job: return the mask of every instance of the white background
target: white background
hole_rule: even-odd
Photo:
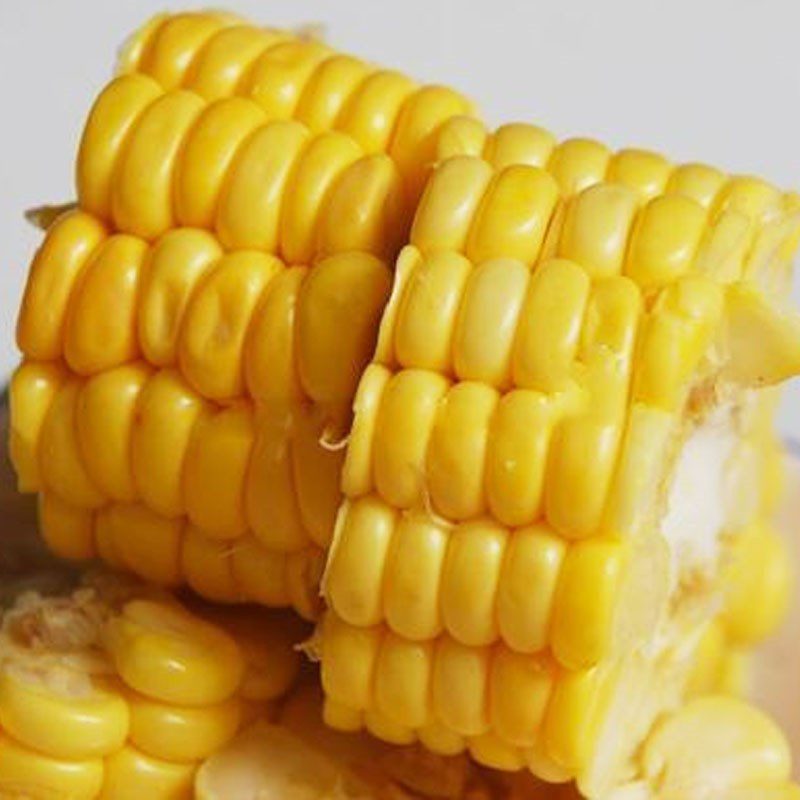
[[[616,146],[637,145],[662,150],[676,160],[703,160],[735,172],[756,172],[786,187],[800,188],[800,0],[490,0],[423,0],[307,2],[300,0],[227,0],[230,7],[266,24],[324,23],[331,43],[426,80],[452,83],[475,98],[490,121],[529,120],[544,124],[561,136],[591,134]],[[12,341],[15,311],[29,257],[40,237],[22,221],[23,209],[43,202],[68,200],[73,196],[72,164],[82,121],[94,95],[109,76],[117,44],[151,13],[188,4],[153,0],[0,0],[0,371],[7,375],[17,359]],[[794,386],[784,406],[783,428],[800,437],[800,387]],[[196,0],[199,5],[223,6],[225,0]]]

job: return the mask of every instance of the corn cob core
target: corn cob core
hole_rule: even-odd
[[[292,646],[301,632],[293,620],[261,611],[258,625],[219,619],[213,624],[180,604],[173,596],[108,575],[91,577],[71,594],[45,597],[32,592],[22,595],[3,613],[0,631],[0,792],[4,797],[137,798],[191,798],[194,773],[201,762],[233,738],[239,729],[255,717],[268,716],[275,702],[293,683],[299,663]]]
[[[255,796],[285,800],[314,800],[325,797],[392,798],[439,798],[481,800],[578,800],[579,796],[573,785],[554,786],[538,782],[528,773],[501,773],[481,768],[462,756],[435,756],[416,746],[391,747],[357,734],[335,733],[323,725],[320,714],[321,700],[315,687],[304,685],[295,690],[287,699],[274,725],[257,724],[207,761],[199,771],[196,784],[198,800],[241,800]],[[739,700],[710,696],[693,701],[660,722],[645,743],[637,762],[635,775],[599,800],[652,800],[669,797],[675,800],[740,796],[790,800],[797,788],[789,784],[788,744],[772,722]]]

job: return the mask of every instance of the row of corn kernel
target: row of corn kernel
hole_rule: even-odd
[[[119,604],[98,602],[91,590],[80,590],[71,598],[23,598],[5,615],[0,642],[0,794],[86,798],[191,798],[194,774],[200,762],[227,743],[247,720],[267,713],[270,703],[284,694],[294,681],[299,661],[292,647],[300,631],[291,621],[263,615],[257,624],[226,631],[227,621],[211,624],[168,598],[128,597]],[[127,590],[111,586],[111,592]]]
[[[531,266],[552,255],[579,261],[593,278],[626,274],[647,290],[662,286],[691,271],[710,273],[727,281],[764,269],[776,251],[797,232],[797,219],[770,209],[762,228],[760,206],[753,210],[740,195],[765,193],[781,209],[784,198],[770,186],[743,179],[732,179],[726,201],[710,210],[693,197],[677,192],[642,198],[634,189],[614,182],[592,182],[571,195],[542,167],[519,163],[496,168],[474,155],[449,158],[433,173],[417,210],[411,233],[411,242],[424,251],[443,248],[462,252],[476,262],[495,257],[514,257]]]
[[[121,366],[87,379],[72,378],[57,364],[25,362],[12,379],[11,396],[14,412],[10,451],[24,490],[54,493],[76,508],[98,509],[110,502],[143,504],[168,520],[184,516],[208,536],[223,541],[238,539],[251,530],[263,546],[279,552],[297,552],[313,543],[324,548],[329,542],[340,498],[339,479],[343,450],[320,445],[321,425],[307,410],[275,423],[272,415],[262,415],[247,402],[219,409],[199,399],[173,370],[157,371],[138,363]]]
[[[52,552],[65,559],[81,561],[97,557],[110,566],[136,575],[156,585],[165,586],[188,585],[202,596],[224,603],[256,602],[269,607],[293,607],[306,619],[316,616],[319,604],[317,591],[323,558],[322,552],[313,546],[294,552],[286,553],[266,548],[250,533],[232,542],[211,538],[183,518],[168,518],[153,512],[140,504],[111,503],[94,511],[76,507],[51,493],[43,493],[39,500],[39,516],[42,535]]]
[[[345,250],[363,250],[391,258],[406,231],[408,211],[398,171],[388,155],[367,155],[344,133],[328,132],[313,135],[299,122],[270,119],[254,102],[238,97],[207,103],[199,96],[189,91],[163,92],[156,82],[142,75],[118,77],[99,95],[86,124],[77,161],[77,183],[79,206],[122,231],[152,239],[179,225],[213,229],[224,246],[233,249],[257,249],[278,255],[290,264],[310,264],[318,258]]]
[[[459,155],[480,156],[497,169],[513,165],[525,164],[545,169],[552,174],[566,195],[570,196],[598,183],[616,184],[631,189],[644,201],[662,195],[681,195],[694,200],[715,215],[726,209],[735,210],[758,222],[764,222],[795,205],[796,197],[782,193],[763,180],[749,176],[730,176],[712,167],[697,163],[673,164],[658,153],[628,147],[615,152],[595,139],[576,138],[559,141],[547,130],[531,124],[513,123],[504,125],[491,132],[477,119],[464,116],[448,120],[440,132],[437,144],[437,155],[440,160]]]
[[[375,365],[362,378],[343,476],[343,489],[349,497],[376,490],[389,502],[406,509],[428,498],[436,512],[456,520],[489,512],[507,525],[531,524],[544,513],[551,526],[568,536],[588,536],[599,528],[622,444],[629,401],[670,413],[682,406],[722,309],[723,295],[720,285],[702,276],[689,276],[662,290],[645,315],[636,285],[621,277],[592,282],[580,265],[560,259],[547,261],[532,275],[519,260],[496,258],[474,267],[463,255],[439,250],[423,256],[409,247],[398,262],[395,289],[382,323],[375,360],[399,371],[393,374]],[[637,370],[632,367],[633,353],[638,353]]]
[[[482,647],[500,641],[519,654],[532,654],[551,649],[556,660],[569,669],[582,669],[596,664],[611,648],[614,616],[627,549],[624,542],[599,536],[569,544],[543,524],[511,531],[487,519],[451,526],[440,523],[423,513],[400,513],[372,495],[344,505],[324,582],[327,603],[345,623],[366,628],[385,622],[395,635],[427,643],[445,633],[461,644]]]
[[[78,374],[91,375],[141,357],[157,367],[178,367],[193,387],[204,396],[226,402],[247,392],[254,398],[286,409],[303,401],[320,404],[334,414],[348,413],[361,365],[370,357],[380,314],[389,290],[389,270],[382,261],[363,253],[345,253],[329,257],[312,268],[285,268],[275,257],[249,250],[224,254],[212,235],[194,228],[170,231],[152,245],[126,234],[108,235],[99,221],[81,211],[64,215],[50,228],[32,266],[18,322],[18,344],[26,358],[43,361],[62,359]],[[109,299],[114,303],[114,313],[109,313]]]
[[[580,766],[593,747],[597,715],[614,679],[612,673],[599,668],[574,672],[562,671],[549,658],[516,653],[501,645],[477,648],[464,645],[445,635],[433,642],[411,642],[378,626],[367,628],[352,627],[330,612],[323,621],[322,650],[322,680],[326,695],[325,720],[336,729],[355,730],[364,727],[383,740],[402,745],[418,739],[435,753],[452,754],[467,748],[480,763],[507,769],[518,769],[529,763],[539,776],[565,781],[567,771]]]
[[[339,54],[317,41],[295,37],[283,32],[242,25],[216,14],[170,14],[154,21],[133,38],[119,65],[121,73],[135,72],[152,76],[166,89],[185,88],[211,99],[232,96],[250,97],[272,119],[297,119],[314,132],[338,130],[352,137],[368,153],[387,152],[402,172],[413,198],[419,192],[429,165],[435,160],[435,144],[439,128],[449,118],[471,112],[471,103],[454,91],[440,86],[420,86],[395,71],[378,69],[352,57]]]

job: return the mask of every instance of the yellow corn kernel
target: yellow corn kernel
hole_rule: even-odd
[[[324,200],[324,212],[317,221],[316,234],[319,257],[322,258],[339,253],[358,252],[368,253],[387,261],[393,259],[399,250],[406,235],[407,222],[410,216],[401,176],[392,160],[384,154],[373,154],[359,159],[344,171],[337,182],[335,188]]]
[[[135,359],[139,353],[136,328],[138,286],[147,252],[146,242],[133,236],[116,235],[110,237],[99,246],[81,274],[71,301],[65,324],[64,355],[69,365],[76,373],[90,375],[121,363]]]
[[[580,670],[593,666],[610,653],[612,631],[625,555],[622,542],[595,538],[570,545],[564,558],[555,599],[552,626],[552,645],[554,654],[560,663],[569,669]]]
[[[48,413],[67,375],[60,365],[46,362],[23,362],[13,375],[9,387],[10,426],[9,433],[9,456],[17,477],[17,489],[22,492],[32,492],[41,489],[41,476],[38,459],[42,428]]]
[[[752,284],[744,282],[729,286],[725,298],[725,323],[724,344],[728,357],[726,376],[740,384],[758,387],[778,383],[800,372],[800,316],[791,309],[782,308]]]
[[[510,383],[512,356],[520,318],[523,313],[524,301],[528,287],[528,271],[522,262],[509,259],[495,259],[480,264],[470,274],[465,287],[453,336],[453,364],[459,380],[483,382],[501,388]],[[492,331],[488,337],[485,331]]]
[[[706,211],[691,199],[678,195],[667,195],[653,200],[644,207],[633,235],[627,257],[626,274],[644,288],[649,289],[671,283],[691,270],[706,224]]]
[[[187,379],[202,395],[219,400],[229,400],[241,395],[244,387],[244,379],[242,359],[245,339],[254,310],[266,286],[283,267],[275,257],[253,252],[241,252],[227,255],[220,259],[194,294],[186,310],[181,331],[179,359],[181,370]]]
[[[562,767],[575,771],[580,769],[594,750],[599,732],[597,722],[602,713],[607,691],[607,678],[599,667],[593,669],[559,674],[547,712],[544,725],[545,753]]]
[[[434,427],[439,406],[448,389],[448,380],[439,374],[420,370],[404,370],[391,378],[383,393],[377,415],[373,440],[373,470],[375,487],[382,498],[398,508],[411,508],[419,503],[425,492],[425,462],[428,443]]]
[[[417,739],[413,730],[397,723],[372,709],[368,709],[363,714],[364,724],[367,731],[377,738],[392,745],[411,745]]]
[[[790,758],[787,741],[773,722],[742,701],[733,698],[711,696],[691,701],[676,713],[667,717],[647,738],[641,758],[643,773],[649,781],[656,781],[664,793],[686,792],[688,796],[699,796],[708,787],[715,787],[710,791],[736,794],[736,790],[752,790],[761,796],[759,788],[767,789],[789,781]],[[702,752],[702,765],[696,758]]]
[[[510,537],[498,584],[497,601],[498,629],[502,638],[514,652],[529,654],[544,650],[548,644],[556,600],[556,594],[567,549],[566,542],[544,526],[534,526],[516,531]]]
[[[210,705],[224,701],[232,695],[242,678],[244,666],[240,651],[234,640],[221,630],[181,610],[143,600],[134,600],[125,605],[120,615],[110,620],[107,629],[107,647],[119,674],[128,686],[150,698],[179,705],[194,706]]]
[[[725,176],[717,169],[701,164],[686,164],[675,167],[667,186],[667,191],[671,194],[677,194],[691,198],[706,209],[710,208],[713,204],[717,194],[724,184]]]
[[[478,763],[499,770],[516,772],[522,769],[525,765],[523,754],[519,749],[507,743],[492,733],[470,738],[468,746],[470,754]]]
[[[232,738],[240,728],[242,712],[241,701],[236,697],[218,704],[196,708],[189,708],[160,703],[139,695],[131,693],[127,698],[130,711],[130,743],[145,755],[170,762],[189,763],[206,759]]]
[[[460,255],[446,251],[436,252],[423,259],[410,249],[406,253],[409,260],[405,263],[409,273],[406,281],[398,286],[400,291],[396,294],[397,312],[393,320],[384,319],[382,337],[391,340],[395,358],[402,367],[448,372],[453,368],[453,338],[466,284],[472,271],[470,263]]]
[[[73,695],[67,690],[59,691],[24,673],[23,669],[16,670],[11,666],[0,671],[0,724],[5,732],[17,742],[52,758],[67,761],[86,761],[107,756],[122,747],[128,734],[129,712],[123,696],[110,685],[104,685],[102,681],[92,681],[84,690],[76,690]]]
[[[295,111],[296,117],[314,131],[318,132],[335,127],[336,123],[345,107],[369,75],[369,67],[357,58],[345,55],[333,55],[321,63],[310,77],[303,94]]]
[[[393,535],[385,570],[384,599],[384,611],[389,627],[398,634],[413,641],[423,641],[433,639],[442,631],[440,579],[443,571],[450,535],[446,527],[422,513],[410,512],[401,518]]]
[[[60,217],[49,230],[32,263],[21,304],[17,326],[17,344],[25,356],[31,359],[54,360],[62,357],[67,313],[79,277],[107,235],[103,224],[88,214],[74,210]]]
[[[76,403],[75,420],[78,440],[85,467],[95,486],[110,499],[122,502],[132,502],[137,495],[132,466],[132,447],[133,431],[137,422],[138,400],[151,375],[150,369],[142,364],[131,364],[106,371],[91,378],[82,386]]]
[[[295,404],[304,395],[297,369],[295,313],[299,302],[299,294],[309,271],[302,267],[292,267],[279,272],[267,285],[265,292],[250,321],[250,327],[244,350],[244,370],[247,389],[254,400],[262,401],[269,407],[285,408]]]
[[[230,565],[233,579],[243,595],[249,600],[273,607],[282,607],[290,604],[290,599],[286,576],[287,566],[286,555],[261,546],[254,536],[249,535],[238,540],[230,555]]]
[[[327,431],[317,416],[301,412],[295,422],[291,444],[292,467],[297,495],[297,505],[304,527],[312,541],[320,547],[327,548],[333,535],[336,517],[342,498],[339,486],[341,469],[345,454],[343,448],[333,449],[325,443]]]
[[[102,791],[98,797],[102,800],[138,800],[143,796],[157,800],[190,800],[193,794],[193,781],[198,765],[194,763],[175,763],[146,755],[133,747],[127,746],[107,759],[105,767],[105,778]]]
[[[113,550],[127,569],[145,580],[160,586],[177,586],[182,582],[181,559],[185,521],[181,518],[168,518],[160,515],[139,504],[112,504],[99,511],[97,524],[111,541]]]
[[[145,75],[125,75],[108,84],[95,102],[84,129],[77,158],[76,177],[78,199],[80,207],[103,220],[110,221],[112,216],[112,199],[114,175],[120,153],[128,137],[143,113],[162,93],[158,83]]]
[[[633,190],[615,184],[597,184],[589,187],[575,196],[568,204],[558,245],[558,255],[581,265],[593,279],[621,274],[624,265],[629,241],[639,207],[639,199]]]
[[[92,511],[73,506],[60,499],[57,495],[45,492],[39,496],[38,515],[40,532],[49,549],[58,557],[69,560],[89,560],[95,556],[95,545],[94,516]]]
[[[442,616],[446,629],[455,639],[467,645],[478,646],[489,644],[496,640],[498,635],[495,605],[502,565],[509,538],[508,531],[488,522],[469,522],[461,525],[451,533],[441,579],[441,598]]]
[[[463,645],[448,636],[443,636],[436,639],[431,692],[433,717],[453,733],[468,737],[478,736],[490,731],[489,706],[488,702],[490,666],[492,651],[490,647],[479,648]]]
[[[724,301],[722,290],[717,284],[699,276],[687,277],[665,289],[645,323],[642,331],[634,389],[634,398],[653,406],[671,410],[679,407],[689,390],[692,378],[701,358],[705,354],[710,336],[722,314]]]
[[[215,237],[204,231],[187,228],[170,230],[150,248],[139,284],[138,336],[144,357],[151,363],[158,366],[177,365],[179,338],[186,310],[193,293],[213,263],[222,256],[222,251]]]
[[[492,168],[481,159],[461,156],[450,159],[434,171],[417,208],[409,241],[423,252],[441,250],[464,251],[468,240],[469,232],[492,177]]]
[[[371,74],[362,84],[337,121],[337,127],[357,141],[367,153],[377,153],[384,152],[388,149],[397,119],[403,105],[415,89],[413,82],[399,73],[388,70],[379,70]]]
[[[762,640],[776,629],[784,617],[789,604],[792,582],[789,557],[785,543],[781,537],[769,528],[756,525],[741,533],[735,543],[726,580],[726,596],[723,617],[726,630],[734,642],[743,645],[753,644]]]
[[[532,277],[520,315],[520,324],[515,343],[513,367],[514,384],[524,388],[550,392],[563,389],[572,376],[572,365],[579,345],[584,313],[590,295],[590,279],[580,267],[572,262],[558,259],[545,262]]]
[[[247,531],[244,503],[245,482],[255,434],[254,411],[249,405],[244,404],[220,410],[198,421],[188,445],[184,469],[183,487],[187,512],[190,520],[209,536],[221,539],[235,539]]]
[[[556,144],[555,137],[547,131],[537,126],[526,124],[505,124],[496,129],[487,142],[484,152],[484,158],[498,170],[513,164],[526,164],[543,168],[547,166],[549,159]]]
[[[349,625],[332,612],[327,612],[322,623],[322,656],[321,679],[326,696],[334,702],[351,709],[360,711],[370,707],[373,682],[373,676],[383,633],[379,627],[357,627]]]
[[[426,490],[436,511],[453,520],[469,519],[480,515],[485,510],[484,471],[491,422],[499,397],[494,389],[481,383],[463,382],[455,385],[441,401],[431,434],[425,467]]]
[[[517,747],[533,747],[537,742],[555,681],[552,664],[547,660],[520,654],[504,647],[498,649],[492,663],[489,695],[490,693],[492,728],[501,740]]]
[[[76,426],[76,411],[81,386],[78,380],[70,379],[63,384],[51,405],[43,424],[38,454],[43,487],[79,507],[90,509],[100,507],[105,502],[102,494],[87,472],[80,450]]]
[[[367,626],[374,625],[381,621],[383,612],[381,604],[385,565],[396,524],[396,512],[374,496],[368,496],[353,502],[346,503],[341,511],[325,575],[325,591],[331,608],[349,624]]]
[[[244,500],[247,521],[257,541],[264,547],[280,553],[298,552],[309,545],[309,534],[304,525],[299,505],[292,455],[291,437],[292,421],[288,414],[280,415],[256,411],[254,423],[255,438],[250,455],[246,478]],[[239,494],[232,494],[230,499],[234,504]]]
[[[373,692],[373,707],[378,714],[395,723],[409,729],[416,729],[426,723],[428,716],[429,688],[433,657],[433,645],[429,642],[412,642],[390,632],[383,637],[375,665]]]
[[[243,598],[241,592],[234,579],[232,564],[232,554],[237,544],[231,542],[209,537],[189,523],[184,530],[181,553],[181,570],[187,585],[200,595],[216,602],[223,603],[241,602]]]
[[[374,350],[375,336],[381,312],[390,291],[390,274],[385,264],[366,254],[344,254],[327,258],[312,269],[301,287],[298,298],[297,321],[298,370],[305,392],[335,421],[348,417],[360,374]]]
[[[139,394],[136,412],[137,417],[131,440],[131,463],[136,487],[143,502],[155,511],[168,517],[175,517],[185,513],[183,480],[188,448],[194,431],[202,419],[211,413],[210,408],[185,382],[176,371],[164,370],[154,374]]]
[[[552,153],[548,166],[548,170],[558,182],[564,195],[571,196],[579,193],[593,184],[600,183],[606,174],[611,157],[609,150],[598,142],[588,139],[570,139],[558,144]]]
[[[453,117],[445,122],[439,130],[436,151],[436,161],[441,162],[458,155],[481,156],[488,145],[488,134],[485,126],[481,121],[470,116],[461,115]],[[510,163],[520,163],[516,159]]]
[[[496,171],[486,190],[482,203],[473,220],[464,252],[470,260],[476,263],[492,258],[515,258],[530,267],[538,261],[548,228],[554,215],[558,197],[558,188],[553,178],[546,171],[520,164]]]
[[[606,176],[608,182],[622,185],[631,188],[644,200],[662,194],[671,174],[672,167],[668,161],[658,154],[643,150],[628,149],[617,152],[612,158]]]
[[[19,788],[33,785],[46,797],[69,797],[78,800],[92,800],[99,795],[104,779],[104,768],[103,761],[99,759],[89,759],[81,761],[70,761],[51,758],[17,744],[4,734],[0,734],[0,791],[11,797],[18,796]]]

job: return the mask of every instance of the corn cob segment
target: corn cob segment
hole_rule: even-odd
[[[217,614],[214,623],[203,618],[203,610],[190,611],[171,596],[106,574],[91,578],[71,594],[46,597],[33,593],[18,596],[15,604],[3,612],[0,647],[0,792],[5,796],[99,798],[190,798],[197,766],[233,738],[255,711],[261,716],[291,686],[299,666],[298,656],[291,648],[304,633],[292,619],[262,612],[257,625],[234,624]]]
[[[442,126],[452,117],[471,112],[471,103],[453,90],[439,86],[420,86],[396,71],[377,68],[351,56],[342,55],[317,40],[282,31],[258,28],[211,13],[182,13],[155,18],[132,37],[118,65],[120,73],[150,76],[167,90],[188,89],[210,100],[234,96],[252,99],[271,120],[296,119],[315,132],[338,131],[351,137],[369,154],[386,153],[397,164],[411,199],[418,197],[427,172],[435,160],[436,143]]]
[[[754,475],[768,452],[759,388],[797,373],[795,324],[776,299],[774,275],[787,272],[797,224],[790,199],[754,180],[720,178],[718,187],[702,170],[677,169],[647,152],[612,153],[589,141],[559,144],[539,130],[516,125],[482,141],[479,127],[457,119],[440,141],[442,161],[431,175],[396,270],[395,285],[381,324],[376,356],[361,380],[342,481],[344,497],[322,587],[330,609],[319,632],[327,722],[337,728],[361,729],[396,744],[420,741],[437,753],[467,751],[479,762],[510,771],[526,766],[549,781],[577,778],[583,791],[599,795],[623,771],[654,719],[684,696],[694,654],[726,582],[732,619],[747,618],[734,599],[749,572],[744,566],[722,575],[735,543],[741,550],[767,499]],[[750,642],[770,629],[779,617],[785,583],[777,553],[760,635],[754,619]],[[723,637],[729,650],[740,645],[734,622]],[[738,250],[727,247],[739,225]],[[755,339],[766,348],[757,362]],[[765,261],[763,241],[775,245]],[[726,631],[725,613],[713,625]]]

